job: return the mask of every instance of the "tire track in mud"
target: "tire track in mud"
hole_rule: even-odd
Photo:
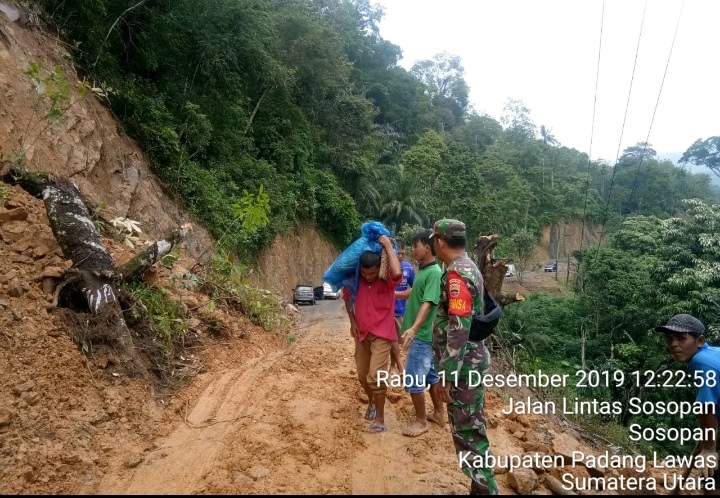
[[[365,433],[368,423],[363,418],[366,401],[355,375],[352,343],[342,301],[325,301],[314,307],[303,307],[305,318],[295,343],[279,351],[275,351],[220,374],[206,387],[188,415],[167,438],[155,442],[156,447],[140,466],[107,475],[96,491],[103,494],[272,493],[407,494],[467,494],[469,481],[459,469],[447,425],[442,428],[432,424],[428,433],[416,438],[403,437],[401,430],[413,417],[412,402],[400,388],[389,390],[386,412],[387,432],[378,434]],[[511,493],[501,478],[501,493]]]

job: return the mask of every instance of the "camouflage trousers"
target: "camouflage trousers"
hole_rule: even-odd
[[[491,455],[490,447],[486,432],[486,422],[484,412],[485,399],[482,387],[468,387],[462,383],[451,388],[452,403],[447,405],[448,413],[454,445],[463,471],[473,482],[473,490],[481,494],[498,495],[498,487],[494,477],[493,467],[486,465],[487,456]],[[476,457],[482,457],[483,465],[476,468],[472,463],[476,461]]]

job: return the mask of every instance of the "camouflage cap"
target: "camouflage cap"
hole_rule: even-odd
[[[466,238],[466,227],[464,223],[458,220],[452,219],[441,219],[434,224],[433,231],[430,237],[440,236],[447,239],[451,239],[455,238],[462,239]]]

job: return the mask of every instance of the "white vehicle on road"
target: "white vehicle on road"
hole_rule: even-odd
[[[333,292],[330,284],[326,282],[323,283],[324,293],[324,299],[337,299],[341,297],[342,295],[342,291],[340,288],[337,292]]]
[[[506,266],[507,268],[506,277],[511,277],[515,275],[515,268],[514,264],[507,264]]]

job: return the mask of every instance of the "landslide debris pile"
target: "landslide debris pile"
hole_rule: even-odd
[[[111,348],[90,344],[77,344],[80,314],[52,306],[54,285],[73,262],[66,260],[52,234],[42,201],[31,197],[19,187],[0,184],[9,197],[0,211],[0,370],[3,374],[0,378],[0,493],[71,493],[95,483],[113,467],[131,467],[138,464],[153,447],[152,440],[162,435],[180,419],[187,404],[173,393],[197,374],[222,360],[225,350],[233,350],[236,355],[254,355],[255,343],[278,343],[278,339],[257,328],[238,312],[217,308],[209,312],[207,295],[174,284],[195,262],[182,256],[171,270],[161,266],[155,270],[156,287],[183,308],[187,316],[188,338],[186,349],[178,349],[165,365],[165,375],[180,382],[157,382],[168,389],[151,396],[148,379],[129,378]],[[131,259],[134,250],[113,238],[103,237],[103,244],[117,264]],[[204,353],[207,346],[218,348],[210,357]]]

